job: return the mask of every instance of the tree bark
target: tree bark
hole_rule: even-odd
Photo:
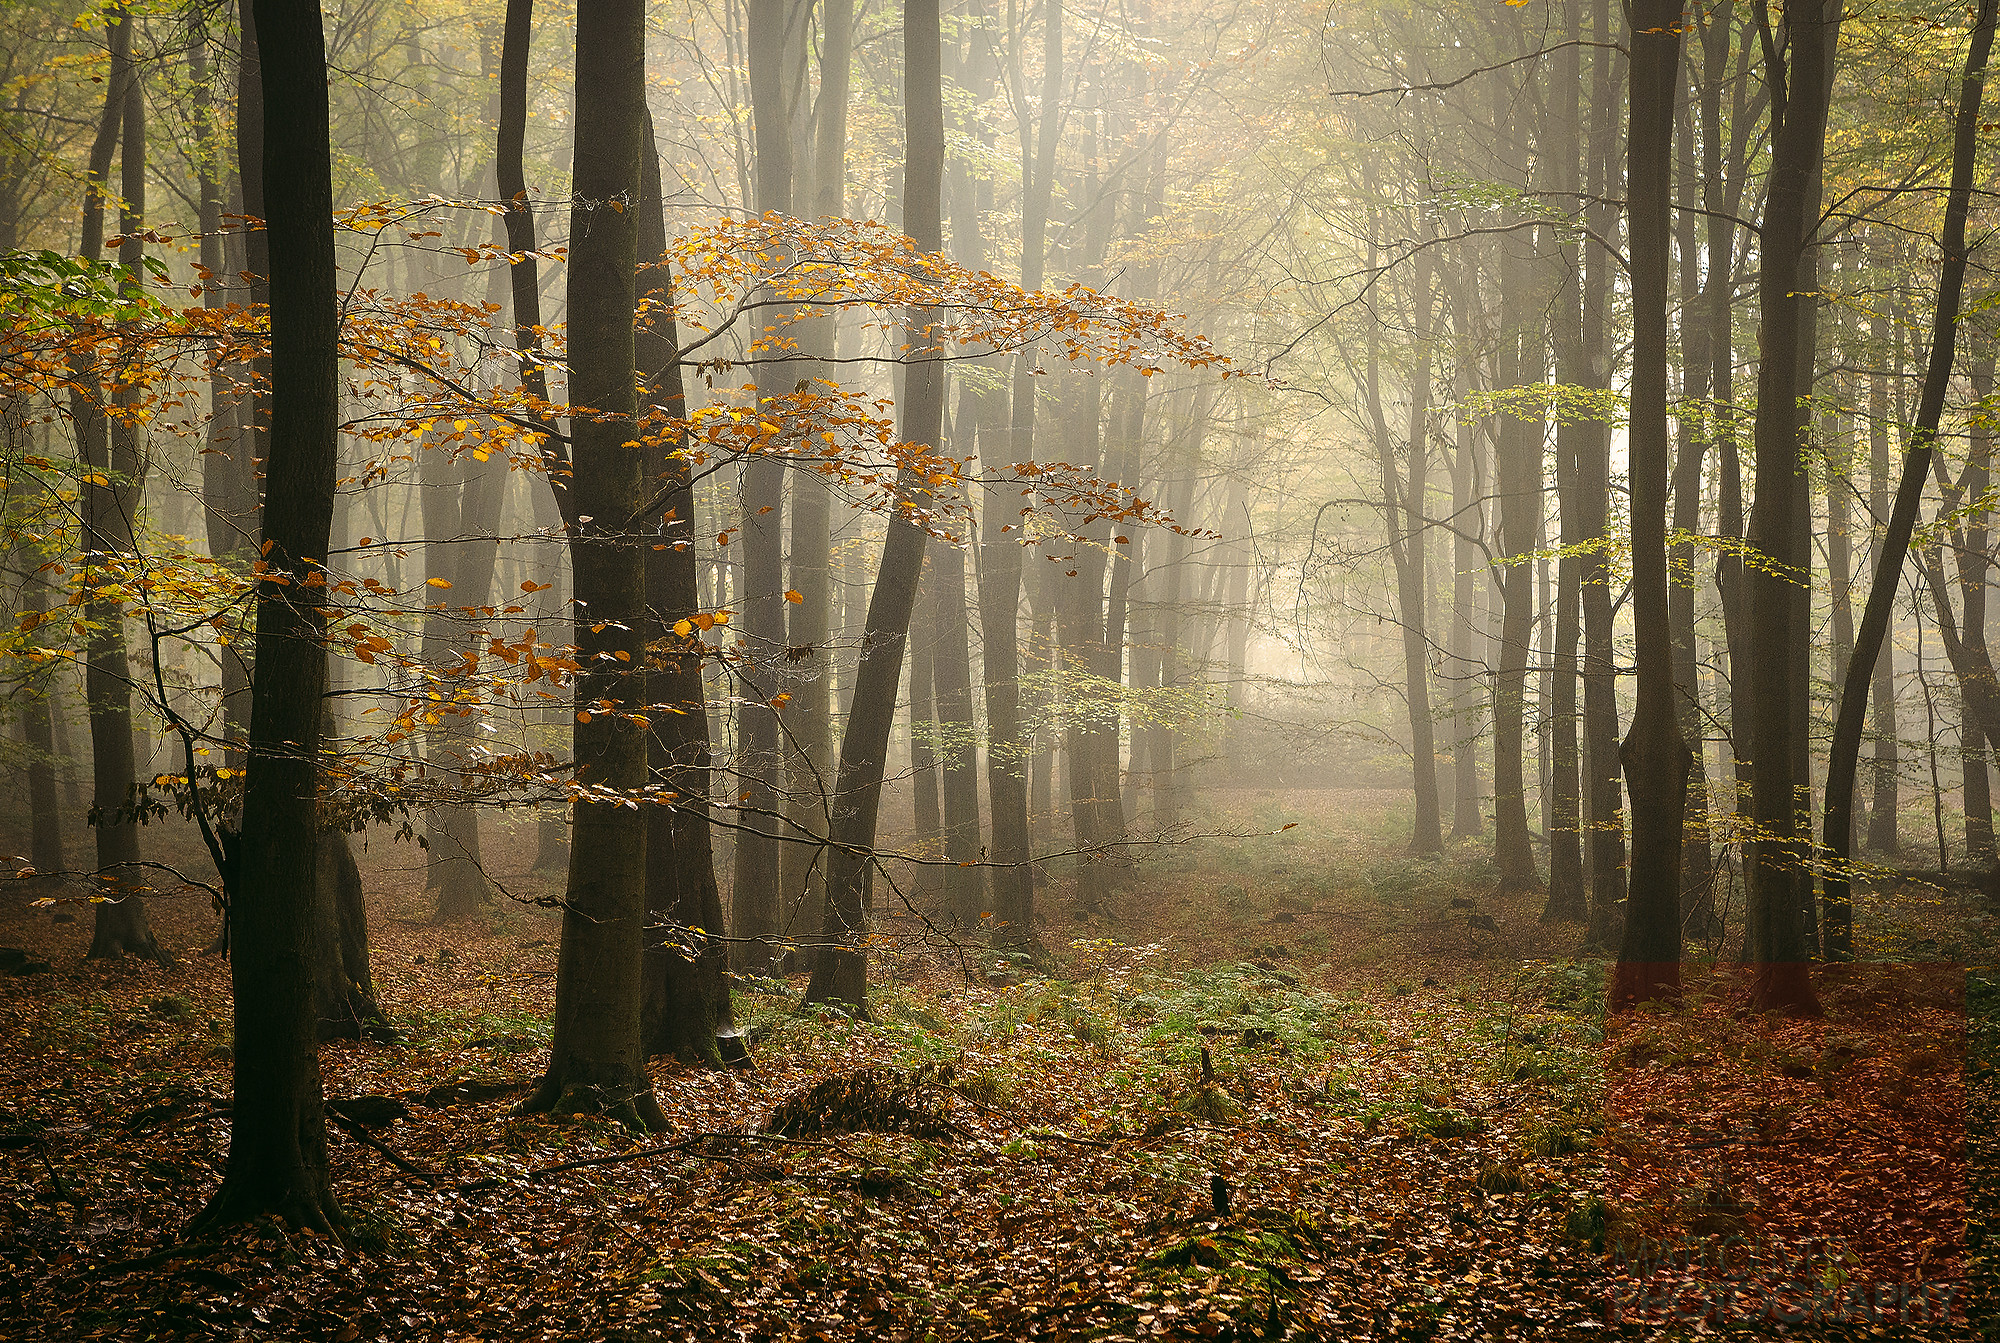
[[[713,854],[709,807],[711,752],[701,671],[703,646],[698,632],[677,633],[674,626],[698,611],[693,487],[684,421],[688,408],[673,305],[659,161],[649,116],[642,151],[638,250],[647,317],[635,334],[635,362],[644,379],[641,411],[656,420],[647,429],[646,491],[670,487],[661,519],[646,518],[640,535],[653,537],[645,552],[645,615],[648,782],[661,800],[645,809],[645,898],[647,925],[644,943],[641,1035],[644,1052],[717,1066],[749,1064],[749,1053],[734,1018],[727,978],[727,944],[717,936],[725,926]],[[670,428],[656,421],[660,416],[678,422]]]
[[[271,80],[261,109],[264,182],[270,187],[266,230],[270,258],[271,417],[262,536],[264,575],[256,587],[256,649],[239,859],[229,912],[234,1013],[234,1102],[229,1155],[222,1185],[190,1229],[192,1233],[275,1214],[294,1226],[338,1234],[345,1222],[329,1177],[312,979],[316,957],[319,759],[327,662],[319,597],[335,492],[339,399],[337,288],[325,50],[319,8],[276,0],[256,0],[255,15]]]
[[[899,470],[895,502],[865,625],[852,706],[842,745],[835,791],[825,914],[806,1001],[840,1004],[856,1016],[867,1016],[866,875],[873,860],[883,774],[908,632],[927,540],[925,472],[907,465]],[[938,0],[905,0],[904,98],[906,141],[903,201],[906,230],[919,252],[941,251],[944,136],[942,97],[942,38]],[[901,441],[933,448],[939,443],[944,407],[944,367],[931,343],[926,312],[913,311],[906,320],[905,341],[914,353],[898,423]]]
[[[605,1113],[637,1128],[664,1125],[641,1046],[646,840],[646,815],[624,800],[647,784],[647,733],[639,713],[645,703],[645,552],[636,528],[646,496],[646,451],[636,443],[635,266],[645,119],[645,26],[642,0],[596,0],[578,10],[576,45],[577,86],[591,93],[577,102],[568,300],[570,402],[598,412],[572,419],[572,486],[579,522],[572,535],[577,619],[573,637],[582,669],[576,677],[574,748],[578,786],[616,797],[580,797],[574,804],[573,837],[557,975],[554,1031],[548,1068],[524,1112]]]
[[[1628,436],[1631,513],[1632,581],[1638,696],[1632,724],[1620,750],[1633,811],[1632,865],[1624,936],[1608,999],[1611,1010],[1678,993],[1681,932],[1679,900],[1682,830],[1691,754],[1681,734],[1675,683],[1666,534],[1670,445],[1668,421],[1669,277],[1675,83],[1681,67],[1680,0],[1636,0],[1632,12],[1627,189],[1634,334]]]
[[[1026,948],[1034,944],[1035,904],[1029,814],[1031,742],[1023,732],[1019,680],[1023,667],[1019,638],[1023,542],[1018,495],[1003,487],[988,487],[982,519],[984,554],[979,595],[988,727],[988,793],[992,819],[993,899],[999,940]],[[1045,238],[1062,110],[1062,0],[1044,0],[1044,88],[1033,154],[1026,153],[1024,124],[1021,287],[1032,292],[1043,287],[1046,262]],[[1011,420],[1007,453],[1016,464],[1033,461],[1037,387],[1034,352],[1026,350],[1015,359],[1011,393]]]
[[[165,966],[173,961],[152,934],[144,900],[151,891],[142,878],[139,824],[133,806],[138,773],[131,674],[123,600],[100,594],[102,584],[120,582],[119,568],[133,557],[145,470],[138,387],[121,373],[114,377],[109,420],[91,404],[79,420],[89,471],[84,487],[85,570],[91,593],[84,612],[95,626],[87,641],[86,677],[94,786],[92,822],[96,843],[96,871],[108,898],[96,905],[90,958],[137,955]],[[129,50],[130,18],[122,16],[113,36],[113,64],[99,144],[113,122],[122,126],[120,244],[119,260],[129,275],[123,286],[133,293],[142,282],[146,172],[143,92],[131,61],[119,53],[119,30]],[[85,258],[96,261],[92,224],[101,232],[102,214],[96,184],[103,174],[94,161],[85,222]],[[85,389],[72,398],[95,403],[100,392]],[[94,370],[83,387],[95,388]]]
[[[744,973],[768,971],[777,955],[782,909],[778,824],[784,768],[781,726],[772,702],[780,692],[781,660],[786,638],[783,555],[784,465],[774,454],[753,451],[742,470],[743,587],[741,628],[744,645],[739,677],[736,776],[743,826],[737,833],[731,906],[734,965]],[[755,128],[757,209],[763,214],[792,215],[794,181],[792,107],[787,92],[787,30],[792,0],[748,0],[748,59]],[[759,368],[759,398],[790,392],[797,377],[796,366],[780,361]]]
[[[1749,843],[1746,957],[1756,967],[1753,1000],[1760,1010],[1808,1014],[1819,1011],[1810,980],[1806,939],[1797,896],[1797,872],[1806,855],[1799,850],[1794,747],[1798,729],[1794,659],[1808,656],[1807,648],[1793,646],[1801,594],[1796,585],[1806,557],[1800,554],[1797,501],[1804,429],[1798,404],[1804,324],[1800,276],[1812,222],[1807,217],[1823,146],[1831,66],[1828,57],[1839,31],[1841,0],[1816,0],[1785,19],[1790,30],[1789,71],[1766,68],[1773,89],[1790,83],[1782,102],[1774,95],[1774,139],[1760,249],[1760,335],[1762,343],[1755,428],[1756,496],[1746,543],[1757,559],[1744,567],[1748,662],[1732,664],[1747,681],[1754,835]]]

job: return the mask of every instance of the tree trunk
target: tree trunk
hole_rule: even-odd
[[[984,501],[980,597],[983,671],[988,719],[988,790],[992,822],[993,900],[999,940],[1023,948],[1034,944],[1035,907],[1029,812],[1032,743],[1024,733],[1018,680],[1024,668],[1019,643],[1023,542],[1018,495],[1003,487],[989,487]],[[1056,146],[1062,122],[1062,0],[1045,0],[1044,81],[1035,152],[1023,162],[1022,287],[1031,292],[1043,287],[1046,261],[1045,235],[1054,177]],[[1014,361],[1008,454],[1017,465],[1034,459],[1035,398],[1039,393],[1033,351],[1023,351]]]
[[[646,608],[641,634],[650,650],[646,672],[648,783],[669,800],[645,808],[645,909],[641,1038],[645,1053],[716,1066],[749,1064],[747,1046],[735,1023],[727,978],[727,944],[716,935],[725,927],[713,856],[709,809],[711,752],[701,673],[702,645],[699,632],[677,633],[674,626],[697,612],[694,498],[685,432],[654,423],[644,471],[648,495],[670,486],[661,519],[642,518],[641,534],[658,537],[645,551]],[[648,116],[641,163],[641,198],[636,247],[647,277],[641,280],[648,318],[635,333],[635,362],[644,380],[642,413],[682,420],[688,410],[673,307],[659,161]]]
[[[1556,427],[1556,483],[1561,554],[1558,563],[1550,714],[1546,729],[1551,740],[1552,788],[1548,803],[1550,883],[1541,921],[1587,923],[1589,909],[1583,858],[1580,742],[1578,732],[1581,544],[1585,539],[1578,510],[1581,484],[1578,467],[1584,426],[1570,416],[1561,416]],[[1561,149],[1552,156],[1554,185],[1559,198],[1577,198],[1581,189],[1581,97],[1580,0],[1566,0],[1562,8],[1567,48],[1557,54],[1553,88],[1558,114],[1556,133]],[[1560,273],[1551,322],[1558,383],[1575,386],[1585,383],[1589,373],[1582,343],[1581,278],[1576,246],[1565,237],[1557,238]]]
[[[261,110],[264,181],[270,186],[266,230],[270,258],[271,410],[262,547],[268,576],[257,585],[255,668],[240,848],[229,911],[234,1014],[234,1101],[227,1166],[221,1187],[190,1228],[190,1234],[275,1214],[294,1226],[338,1234],[345,1222],[329,1177],[312,979],[316,957],[319,756],[326,671],[325,622],[316,593],[331,526],[338,455],[339,331],[325,50],[318,7],[257,0],[255,14],[271,79]]]
[[[931,549],[931,582],[935,584],[933,667],[934,705],[937,719],[942,797],[943,856],[957,864],[976,864],[981,857],[976,730],[972,698],[967,576],[964,550],[957,544],[943,544]],[[973,865],[945,868],[947,903],[962,924],[974,928],[988,911],[984,869]],[[968,457],[974,454],[978,430],[979,397],[969,388],[962,392],[954,428],[957,456]]]
[[[739,675],[736,776],[743,828],[737,832],[731,907],[734,965],[743,972],[765,972],[775,959],[782,915],[778,822],[784,766],[780,721],[772,702],[780,692],[782,652],[786,638],[783,557],[784,465],[773,453],[753,452],[742,467],[743,579],[741,629],[746,645]],[[794,173],[791,100],[787,96],[787,30],[792,0],[748,0],[748,58],[755,127],[757,208],[761,213],[793,214]],[[759,368],[759,398],[790,392],[799,372],[791,363],[775,362]]]
[[[1484,834],[1484,818],[1480,803],[1477,750],[1480,728],[1478,714],[1483,669],[1471,656],[1472,634],[1480,619],[1478,593],[1485,516],[1475,488],[1476,429],[1465,416],[1456,416],[1455,449],[1452,464],[1453,525],[1451,547],[1453,576],[1452,621],[1447,647],[1453,676],[1453,842],[1478,838]],[[1464,279],[1453,289],[1454,366],[1454,403],[1465,405],[1474,387],[1476,358],[1472,355],[1473,267],[1467,262]]]
[[[1634,329],[1628,438],[1631,511],[1632,582],[1638,698],[1631,727],[1620,750],[1633,811],[1632,865],[1624,937],[1607,1004],[1614,1010],[1678,992],[1681,943],[1679,896],[1683,815],[1692,756],[1681,734],[1675,683],[1666,532],[1670,443],[1668,423],[1668,302],[1675,85],[1682,60],[1678,0],[1636,0],[1632,13],[1628,156],[1628,229]]]
[[[1540,470],[1541,442],[1539,414],[1532,420],[1512,408],[1501,413],[1497,430],[1496,479],[1500,515],[1502,612],[1500,659],[1495,685],[1494,722],[1497,891],[1529,891],[1540,886],[1527,819],[1524,744],[1527,678],[1535,577],[1532,555],[1542,502]],[[1523,365],[1540,361],[1522,357],[1524,346],[1539,335],[1520,326],[1530,308],[1526,285],[1528,258],[1505,254],[1502,261],[1501,309],[1509,329],[1503,333],[1496,379],[1504,389],[1524,383]]]
[[[1425,442],[1429,409],[1431,309],[1434,268],[1429,249],[1419,252],[1413,287],[1415,318],[1411,330],[1415,349],[1409,383],[1409,416],[1404,474],[1399,472],[1379,389],[1376,322],[1370,324],[1365,385],[1376,445],[1388,547],[1396,579],[1398,613],[1404,664],[1404,688],[1412,757],[1415,808],[1409,854],[1426,857],[1443,851],[1441,813],[1428,682],[1425,576],[1425,536],[1422,495],[1427,477]]]
[[[606,202],[642,200],[641,166],[646,114],[644,94],[644,7],[640,0],[599,0],[578,10],[576,54],[578,88],[591,91],[577,106],[568,301],[570,401],[598,413],[572,417],[572,489],[579,522],[572,539],[578,617],[573,636],[579,657],[573,751],[579,786],[629,796],[647,783],[647,732],[637,717],[644,700],[645,550],[632,530],[647,496],[645,451],[635,444],[636,209],[610,209]],[[663,1126],[641,1043],[642,953],[646,915],[644,810],[615,800],[579,799],[574,803],[573,838],[557,976],[554,1030],[548,1069],[524,1112],[605,1113],[636,1127]]]
[[[866,621],[851,713],[842,744],[833,808],[834,821],[821,944],[815,957],[806,1001],[840,1004],[858,1017],[867,1015],[866,874],[873,861],[882,781],[904,652],[928,535],[919,519],[925,503],[925,471],[907,466],[899,471],[896,500]],[[904,11],[905,228],[919,252],[936,252],[942,248],[942,182],[945,147],[942,102],[942,40],[938,0],[906,0]],[[940,442],[944,405],[944,366],[929,342],[927,313],[914,310],[907,319],[904,338],[913,353],[898,429],[901,441],[934,448]]]
[[[83,440],[90,472],[84,487],[85,572],[93,594],[84,609],[95,627],[88,640],[86,670],[94,786],[92,821],[96,839],[96,871],[109,898],[97,904],[90,958],[136,955],[169,966],[173,960],[152,935],[145,905],[150,889],[142,878],[139,825],[133,806],[138,775],[131,669],[122,599],[96,596],[101,584],[123,582],[119,571],[132,557],[145,471],[136,382],[115,375],[108,427],[94,406],[87,407]],[[120,57],[114,28],[113,70],[108,89],[105,122],[122,122],[120,259],[137,285],[142,269],[146,177],[143,91],[130,61]],[[102,227],[96,182],[103,174],[94,171],[86,210]],[[86,219],[86,258],[96,260],[90,221]],[[95,402],[97,393],[86,389],[77,398]],[[119,27],[129,36],[130,18],[120,18]]]
[[[389,1043],[397,1038],[377,1000],[373,983],[364,890],[348,836],[339,830],[321,829],[318,834],[314,873],[316,954],[313,960],[314,1015],[319,1040],[368,1038]]]
[[[1611,565],[1602,548],[1594,547],[1584,556],[1580,578],[1582,592],[1584,733],[1583,785],[1590,891],[1586,946],[1607,951],[1618,941],[1626,893],[1626,853],[1618,755],[1619,739]],[[1606,201],[1619,190],[1619,118],[1615,114],[1617,87],[1608,0],[1595,0],[1591,39],[1598,44],[1592,59],[1591,132],[1587,149],[1586,214],[1595,237],[1614,247],[1619,213]],[[1585,247],[1582,304],[1583,354],[1590,368],[1589,387],[1604,389],[1613,384],[1614,352],[1610,306],[1613,261],[1605,245],[1594,242]],[[1607,423],[1594,419],[1583,422],[1577,445],[1579,531],[1589,540],[1608,536],[1611,431]]]
[[[1894,641],[1886,624],[1880,651],[1871,673],[1872,722],[1871,793],[1866,844],[1871,851],[1893,857],[1898,853],[1900,743],[1898,733]],[[1878,367],[1869,378],[1870,514],[1877,527],[1890,515],[1890,476],[1888,379]],[[1879,304],[1870,311],[1869,343],[1879,352],[1889,346],[1888,321]],[[1879,537],[1871,546],[1871,574],[1879,569],[1883,551]],[[1895,347],[1898,355],[1896,373],[1900,379],[1902,343],[1899,326]],[[1887,259],[1887,249],[1873,248],[1878,266]]]
[[[1755,430],[1756,496],[1746,543],[1757,559],[1744,567],[1748,658],[1732,665],[1747,680],[1754,836],[1749,843],[1746,958],[1756,966],[1753,1000],[1760,1010],[1817,1013],[1797,889],[1800,853],[1795,790],[1796,681],[1793,662],[1810,651],[1794,645],[1800,594],[1795,576],[1803,570],[1796,499],[1803,438],[1799,401],[1804,302],[1800,280],[1811,224],[1807,217],[1823,145],[1832,44],[1838,39],[1840,0],[1818,0],[1786,18],[1790,34],[1789,89],[1773,144],[1760,249],[1760,356]],[[1766,70],[1773,85],[1788,78],[1782,71]]]

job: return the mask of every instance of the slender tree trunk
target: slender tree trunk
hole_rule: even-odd
[[[1993,867],[1995,858],[1995,838],[1986,739],[1972,706],[1977,693],[1962,684],[1961,753],[1968,860]],[[1991,567],[1989,530],[1982,510],[1969,515],[1960,534],[1953,538],[1963,614],[1963,640],[1977,659],[1990,660],[1986,635],[1987,589]],[[1975,417],[1969,429],[1968,462],[1962,476],[1962,497],[1974,500],[1984,499],[1991,480],[1992,432],[1984,417]],[[1995,378],[1995,358],[1991,347],[1985,349],[1968,372],[1973,397],[1983,405],[1991,395]]]
[[[1870,820],[1866,843],[1869,850],[1892,857],[1898,853],[1900,742],[1898,737],[1894,642],[1886,622],[1879,654],[1872,668],[1872,737]],[[1873,529],[1882,526],[1890,514],[1889,396],[1887,378],[1878,368],[1869,379],[1870,509]],[[1880,353],[1889,347],[1888,320],[1878,305],[1870,314],[1869,346]],[[1879,569],[1883,550],[1879,536],[1871,546],[1871,574]],[[1895,346],[1898,356],[1897,375],[1901,377],[1900,355],[1902,347],[1899,327]],[[1886,260],[1887,249],[1875,249],[1878,267]],[[1835,916],[1830,905],[1829,921]]]
[[[1024,663],[1019,646],[1019,615],[1024,537],[1020,523],[1021,497],[1005,487],[989,487],[984,503],[982,581],[980,591],[982,653],[988,721],[988,789],[992,822],[993,898],[999,940],[1022,948],[1035,945],[1035,906],[1029,813],[1032,743],[1023,730],[1019,685]],[[1045,0],[1044,11],[1043,95],[1033,155],[1023,154],[1022,287],[1032,292],[1043,286],[1046,261],[1045,237],[1062,113],[1063,46],[1062,35],[1063,0]],[[1024,352],[1014,360],[1008,454],[1016,464],[1033,461],[1037,384],[1034,353]]]
[[[1693,755],[1688,778],[1681,850],[1682,928],[1704,938],[1715,930],[1712,890],[1713,858],[1708,825],[1708,785],[1703,746],[1706,730],[1701,699],[1695,611],[1704,475],[1714,420],[1708,404],[1713,367],[1712,340],[1700,277],[1700,217],[1690,200],[1700,180],[1691,105],[1698,96],[1703,125],[1719,114],[1718,74],[1705,47],[1695,98],[1684,89],[1678,96],[1678,179],[1683,205],[1677,212],[1674,234],[1679,265],[1679,313],[1677,325],[1681,357],[1681,408],[1678,415],[1679,440],[1672,473],[1672,526],[1677,537],[1671,552],[1667,614],[1672,639],[1675,698],[1682,739]]]
[[[120,372],[114,379],[108,427],[92,406],[84,441],[91,473],[84,487],[86,570],[92,593],[85,610],[95,627],[87,642],[86,681],[92,751],[97,874],[114,897],[97,904],[90,957],[136,955],[169,966],[173,960],[152,935],[145,905],[150,889],[142,878],[139,826],[133,807],[139,764],[135,749],[135,722],[124,604],[117,596],[97,596],[101,584],[122,582],[121,567],[132,558],[145,471],[137,386]],[[129,60],[122,63],[116,36],[104,120],[122,122],[120,263],[128,269],[127,290],[135,289],[142,275],[146,174],[143,90]],[[94,174],[87,212],[101,220]],[[129,43],[129,17],[119,21]],[[90,239],[86,237],[86,256],[95,261]],[[80,395],[94,402],[97,393],[88,390]]]
[[[735,1024],[727,978],[727,944],[715,934],[725,926],[713,855],[709,808],[711,752],[701,673],[702,647],[699,632],[678,633],[674,627],[697,611],[694,496],[684,427],[669,434],[658,419],[685,420],[687,401],[674,316],[659,161],[649,116],[642,151],[638,251],[646,317],[635,333],[635,362],[643,382],[641,412],[653,420],[645,486],[648,496],[670,488],[661,516],[644,518],[641,534],[657,537],[645,551],[646,613],[642,634],[650,650],[646,677],[648,782],[671,800],[645,808],[645,907],[641,1035],[644,1051],[712,1065],[749,1063],[745,1040]]]
[[[752,452],[742,470],[743,585],[741,627],[746,646],[739,677],[736,771],[743,826],[737,833],[731,908],[734,965],[744,972],[764,972],[776,957],[782,910],[777,816],[784,769],[781,726],[772,702],[780,692],[781,663],[786,634],[783,557],[784,465],[771,453]],[[792,0],[748,0],[748,52],[756,143],[757,206],[761,213],[793,214],[794,172],[791,100],[787,96],[787,29]],[[778,361],[759,370],[760,398],[790,392],[799,374],[795,365]]]
[[[1535,574],[1532,555],[1542,501],[1540,471],[1540,418],[1528,419],[1510,409],[1499,416],[1495,477],[1500,511],[1502,610],[1500,659],[1495,690],[1495,757],[1496,855],[1500,891],[1526,891],[1540,887],[1526,813],[1524,727]],[[1525,364],[1540,361],[1522,357],[1525,344],[1539,335],[1521,329],[1522,315],[1529,312],[1526,257],[1509,255],[1502,260],[1502,309],[1511,327],[1503,334],[1497,380],[1505,388],[1523,384]]]
[[[1679,894],[1683,819],[1691,754],[1681,734],[1673,665],[1666,526],[1668,503],[1668,302],[1675,83],[1682,67],[1679,0],[1636,0],[1632,13],[1630,119],[1628,139],[1628,229],[1634,327],[1628,441],[1631,500],[1632,578],[1638,701],[1621,753],[1633,810],[1632,870],[1623,943],[1608,1000],[1613,1010],[1678,992],[1681,945]]]
[[[1453,823],[1450,837],[1453,842],[1478,838],[1484,834],[1484,818],[1480,803],[1477,757],[1481,669],[1471,656],[1472,633],[1479,620],[1478,586],[1481,567],[1480,543],[1484,540],[1484,514],[1475,490],[1475,428],[1464,416],[1458,416],[1452,469],[1453,525],[1451,547],[1453,575],[1452,620],[1448,648],[1453,677]],[[1468,263],[1465,278],[1453,291],[1454,363],[1454,403],[1466,405],[1475,384],[1471,326],[1473,270]]]
[[[1416,315],[1411,329],[1416,349],[1410,376],[1406,482],[1397,465],[1380,392],[1376,324],[1370,323],[1365,384],[1376,443],[1388,547],[1397,583],[1397,601],[1404,665],[1404,688],[1412,755],[1415,808],[1409,852],[1420,857],[1441,853],[1443,845],[1433,726],[1429,697],[1424,563],[1425,543],[1422,497],[1426,477],[1424,441],[1429,410],[1431,301],[1434,270],[1429,249],[1419,252],[1413,288]]]
[[[936,588],[933,667],[934,699],[938,724],[942,795],[943,856],[959,864],[976,864],[981,856],[977,756],[971,679],[969,597],[964,549],[945,543],[932,549],[930,565]],[[988,912],[983,869],[973,865],[945,868],[947,903],[962,923],[976,927],[981,915]],[[978,395],[969,389],[961,393],[955,425],[956,456],[973,456],[978,432]]]
[[[834,590],[831,553],[832,483],[807,469],[792,476],[790,575],[800,600],[790,606],[787,659],[795,673],[788,679],[787,721],[791,743],[788,813],[803,833],[826,835],[830,822],[828,790],[833,777],[833,733],[831,679],[837,656],[827,648],[833,627]],[[824,23],[818,46],[820,89],[814,108],[810,214],[821,219],[845,215],[845,166],[854,0],[822,0]],[[793,841],[782,846],[780,864],[788,927],[816,918],[824,897],[825,849]],[[838,320],[826,315],[805,324],[799,336],[802,352],[829,358],[836,354]]]
[[[1551,741],[1552,785],[1549,807],[1550,877],[1542,922],[1587,922],[1588,902],[1583,858],[1581,772],[1578,712],[1582,533],[1579,513],[1581,424],[1564,415],[1556,426],[1556,483],[1561,554],[1558,563],[1550,712],[1547,729]],[[1559,196],[1575,199],[1581,191],[1581,97],[1580,0],[1566,0],[1562,7],[1567,48],[1557,54],[1553,88],[1558,116],[1556,136],[1562,148],[1552,156],[1554,187]],[[1558,238],[1560,273],[1551,322],[1558,383],[1581,386],[1589,375],[1582,345],[1582,302],[1580,260],[1574,243]]]
[[[645,700],[645,550],[636,531],[648,492],[646,451],[636,444],[635,266],[638,210],[608,204],[643,200],[645,28],[642,0],[596,0],[578,10],[576,58],[578,88],[591,91],[577,105],[568,301],[570,401],[598,413],[572,417],[572,490],[579,521],[571,539],[578,613],[573,638],[583,670],[577,674],[573,752],[579,785],[630,795],[647,784],[647,732],[636,718]],[[616,801],[577,800],[557,975],[554,1029],[548,1068],[524,1112],[605,1113],[639,1128],[665,1124],[646,1070],[641,1034],[647,823],[642,809]]]
[[[907,466],[898,472],[897,495],[866,622],[851,715],[843,738],[834,802],[834,819],[822,943],[815,958],[806,1001],[838,1003],[857,1016],[866,1016],[866,873],[873,860],[883,774],[911,615],[928,536],[915,514],[924,502],[925,472]],[[904,11],[905,228],[919,251],[936,252],[942,248],[942,184],[944,161],[940,18],[938,0],[906,0]],[[940,442],[944,407],[944,365],[929,344],[927,313],[911,312],[904,337],[916,357],[910,365],[898,431],[902,441],[934,447]]]
[[[264,181],[270,186],[265,233],[269,248],[272,407],[262,537],[267,576],[257,587],[255,668],[240,843],[229,913],[234,1011],[234,1097],[229,1155],[222,1185],[190,1229],[192,1233],[275,1214],[296,1227],[339,1233],[345,1221],[329,1177],[312,979],[317,946],[318,781],[326,672],[325,621],[313,584],[324,580],[314,558],[326,555],[335,493],[339,399],[337,288],[325,50],[318,7],[257,0],[255,14],[271,79],[261,110]]]

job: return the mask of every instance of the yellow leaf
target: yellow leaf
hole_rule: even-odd
[[[431,577],[426,580],[427,585],[435,588],[444,589],[450,589],[453,585],[450,581],[441,577]]]
[[[795,590],[787,590],[784,595],[787,601],[793,604],[802,604],[804,600],[803,595],[799,592]]]
[[[672,628],[675,634],[684,638],[690,634],[693,628],[692,622],[686,619],[682,619],[675,622]]]

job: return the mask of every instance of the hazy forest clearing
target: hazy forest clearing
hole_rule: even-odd
[[[1404,802],[1396,793],[1231,791],[1203,798],[1201,828],[1262,835],[1194,840],[1157,856],[1087,922],[1058,879],[1050,913],[1078,936],[1047,974],[987,984],[990,957],[912,943],[885,958],[869,1025],[797,1009],[804,980],[738,982],[755,1071],[653,1067],[669,1128],[642,1138],[606,1121],[559,1125],[509,1112],[546,1066],[557,921],[531,905],[507,907],[491,925],[435,926],[411,846],[379,837],[364,855],[380,1002],[404,1038],[323,1046],[336,1186],[356,1232],[354,1247],[261,1229],[189,1245],[176,1232],[207,1196],[226,1148],[228,992],[205,895],[158,902],[154,925],[184,967],[83,961],[87,925],[11,902],[0,939],[48,960],[50,971],[4,981],[5,1141],[4,1298],[22,1336],[148,1338],[1389,1338],[1647,1336],[1706,1317],[1763,1333],[1956,1338],[1990,1307],[1991,1278],[1967,1194],[2000,1201],[2000,1152],[1992,1140],[2000,998],[1975,975],[1971,1065],[1965,1070],[1964,972],[1912,962],[1831,968],[1824,1021],[1791,1024],[1742,1014],[1743,981],[1692,967],[1686,1003],[1604,1026],[1604,962],[1575,957],[1577,929],[1541,924],[1534,899],[1486,900],[1492,874],[1473,850],[1421,863],[1395,855]],[[1976,900],[1934,892],[1900,903],[1863,898],[1863,928],[1903,947],[1986,946],[1991,920]],[[529,827],[489,855],[495,877],[524,897],[536,892]]]
[[[2000,694],[1988,619],[2000,563],[2000,123],[1987,87],[2000,0],[1102,0],[0,0],[0,1133],[0,1338],[276,1340],[1458,1338],[2000,1337],[2000,844],[1994,806]]]

